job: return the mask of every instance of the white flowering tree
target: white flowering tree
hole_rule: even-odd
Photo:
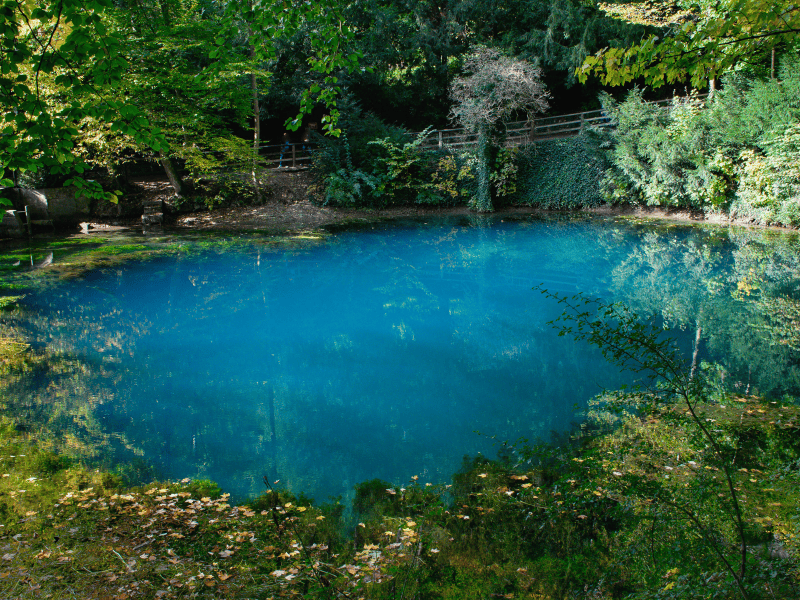
[[[480,48],[467,57],[464,63],[464,74],[453,82],[450,92],[453,103],[450,116],[452,120],[478,136],[478,193],[473,205],[478,212],[488,212],[493,210],[490,181],[491,169],[504,136],[504,124],[516,114],[524,111],[530,120],[535,113],[547,111],[549,94],[541,80],[541,70],[528,62],[506,56],[494,49]]]

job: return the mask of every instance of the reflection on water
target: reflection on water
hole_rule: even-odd
[[[7,409],[34,423],[44,423],[70,445],[127,461],[138,456],[168,478],[210,477],[238,496],[261,493],[263,475],[320,499],[349,492],[356,483],[376,476],[399,483],[418,473],[424,481],[447,481],[465,454],[496,454],[493,441],[543,437],[568,427],[575,414],[595,393],[623,382],[591,349],[557,334],[547,322],[560,314],[560,307],[530,289],[537,285],[566,294],[581,292],[622,300],[640,312],[660,314],[682,340],[693,340],[697,328],[703,333],[702,358],[722,362],[728,382],[744,391],[778,394],[798,392],[798,335],[792,321],[799,295],[798,246],[794,238],[771,239],[751,232],[670,227],[657,230],[622,223],[569,220],[495,222],[480,226],[453,220],[343,232],[307,247],[281,250],[255,241],[232,250],[200,250],[189,241],[175,256],[95,272],[43,294],[29,294],[19,315],[35,343],[57,353],[48,371],[17,377],[4,390]]]

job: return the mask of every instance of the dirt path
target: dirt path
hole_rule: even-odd
[[[272,232],[307,230],[338,224],[376,221],[404,217],[422,217],[432,215],[467,214],[468,210],[463,207],[452,208],[400,207],[382,210],[329,207],[313,203],[309,198],[309,188],[313,182],[308,171],[293,172],[278,172],[271,174],[267,185],[270,193],[268,200],[264,205],[254,206],[232,207],[179,216],[172,225],[179,229],[237,231],[257,230]]]

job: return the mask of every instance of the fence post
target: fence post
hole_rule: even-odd
[[[443,145],[443,141],[442,132],[441,130],[438,130],[438,147],[441,149]]]
[[[291,149],[292,147],[292,168],[296,168],[296,144],[292,144]]]
[[[585,114],[586,113],[582,112],[580,114],[580,132],[582,133],[584,129],[584,122]]]

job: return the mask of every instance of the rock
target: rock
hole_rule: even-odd
[[[15,238],[20,238],[24,236],[25,232],[22,220],[14,210],[4,210],[2,217],[2,221],[0,221],[0,237]]]
[[[36,192],[43,194],[46,200],[46,207],[50,217],[56,226],[74,226],[90,215],[91,209],[91,201],[85,197],[77,195],[75,188],[46,188]]]

